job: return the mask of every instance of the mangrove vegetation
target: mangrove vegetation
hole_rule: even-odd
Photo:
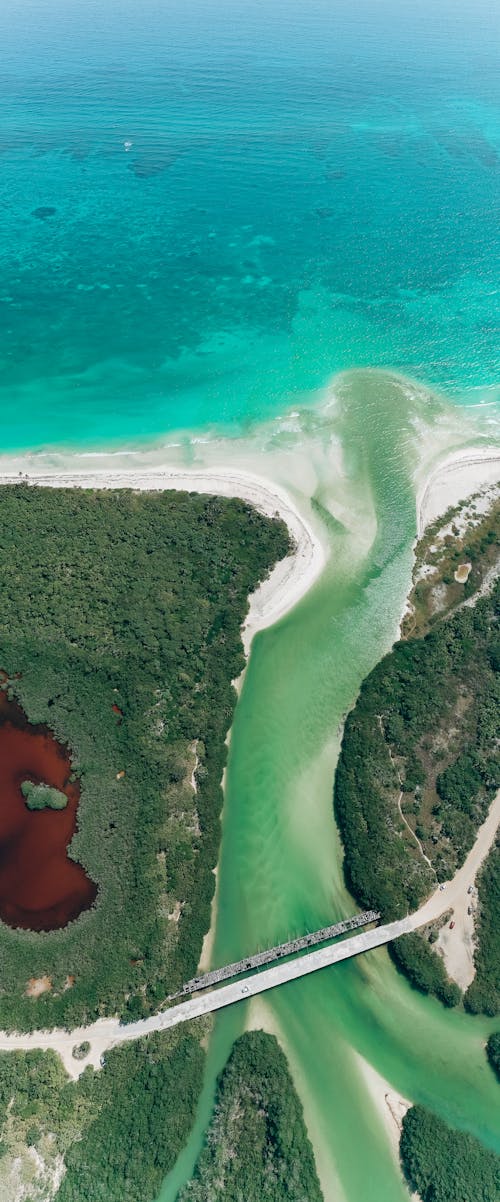
[[[275,1037],[260,1031],[252,1031],[245,1034],[236,1041],[229,1059],[218,1081],[214,1114],[191,1182],[181,1192],[178,1202],[261,1202],[323,1202],[311,1145],[305,1126],[302,1108],[291,1078],[286,1059]]]
[[[400,1148],[402,1165],[411,1188],[417,1192],[421,1202],[497,1202],[500,1195],[500,1157],[485,1147],[476,1139],[467,1133],[454,1130],[435,1114],[420,1106],[414,1106],[408,1111],[403,1120]]]
[[[226,754],[225,740],[237,696],[232,683],[245,665],[239,630],[247,612],[249,594],[290,549],[286,528],[240,501],[168,491],[155,493],[42,488],[19,485],[0,488],[0,664],[4,689],[21,704],[31,724],[43,724],[68,750],[79,799],[76,830],[67,852],[98,889],[93,906],[63,929],[35,932],[0,926],[0,1027],[21,1029],[57,1025],[75,1026],[116,1010],[128,1018],[145,1014],[194,974],[209,919],[220,833],[221,783]],[[28,981],[48,981],[43,991],[27,993]],[[29,789],[27,802],[41,796]]]
[[[411,595],[412,629],[419,632],[398,642],[364,681],[356,705],[347,717],[335,783],[335,811],[344,843],[346,880],[361,905],[380,909],[384,920],[396,919],[417,908],[438,884],[451,878],[465,860],[500,782],[500,758],[498,746],[498,712],[500,697],[498,612],[500,593],[498,581],[482,594],[460,595],[468,604],[457,602],[456,590],[465,588],[451,575],[448,561],[459,562],[466,554],[474,565],[476,586],[485,580],[485,560],[489,571],[498,556],[498,506],[493,513],[460,527],[458,513],[447,517],[441,539],[441,560],[437,527],[426,539],[426,548],[436,551],[432,575],[424,574]],[[476,978],[466,997],[469,1010],[498,1011],[500,954],[493,916],[498,910],[498,851],[488,858],[479,887],[479,933],[476,954]],[[448,980],[438,956],[420,935],[411,935],[393,950],[398,963],[417,987],[437,994],[448,1006],[458,1000],[456,988]],[[442,592],[442,570],[447,569],[453,603]],[[457,556],[450,546],[449,538],[459,540]],[[417,550],[421,572],[426,565]],[[431,591],[439,598],[433,607]]]

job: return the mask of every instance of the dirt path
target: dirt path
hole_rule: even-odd
[[[500,790],[491,805],[487,818],[480,828],[475,842],[464,864],[451,881],[445,884],[444,890],[437,890],[418,913],[423,919],[418,925],[437,919],[446,911],[452,910],[455,927],[451,931],[448,925],[441,931],[437,945],[441,950],[448,974],[462,989],[466,989],[474,977],[474,914],[467,913],[472,897],[466,890],[474,883],[479,869],[493,845],[500,822]]]

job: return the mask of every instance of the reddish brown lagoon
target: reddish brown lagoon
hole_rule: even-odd
[[[78,784],[70,781],[72,767],[68,751],[46,727],[30,725],[22,709],[0,690],[0,917],[11,926],[40,930],[53,930],[64,926],[93,903],[97,890],[81,866],[68,858],[67,848],[77,827],[77,814],[80,792]],[[21,792],[21,783],[27,780],[50,785],[65,793],[69,803],[64,810],[45,809],[37,811],[28,809]]]

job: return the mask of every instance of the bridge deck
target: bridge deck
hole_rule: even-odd
[[[275,946],[194,978],[187,982],[180,991],[170,996],[169,1000],[194,993],[257,968],[298,952],[318,945],[345,933],[378,921],[381,913],[370,910],[316,931]]]

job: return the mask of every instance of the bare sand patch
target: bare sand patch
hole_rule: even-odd
[[[25,992],[26,996],[33,998],[38,998],[43,994],[52,990],[52,979],[46,975],[39,978],[30,978]]]

